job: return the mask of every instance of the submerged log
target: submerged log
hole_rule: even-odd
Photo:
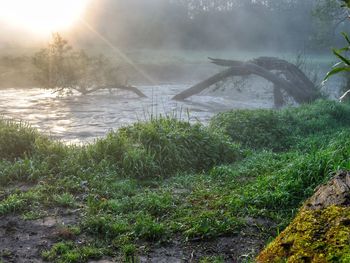
[[[118,89],[127,90],[132,92],[136,94],[140,97],[147,97],[146,95],[137,88],[133,86],[128,86],[123,85],[119,86],[108,86],[103,88],[111,89],[115,89],[113,88]]]
[[[221,66],[229,67],[229,68],[203,81],[173,97],[174,100],[184,100],[191,96],[199,93],[212,85],[229,77],[234,76],[257,75],[273,83],[274,87],[275,103],[276,107],[280,107],[283,102],[282,89],[298,103],[311,102],[319,98],[319,93],[315,86],[301,70],[296,66],[284,60],[272,57],[260,57],[247,62],[232,60],[228,60],[209,58],[213,64]],[[272,72],[277,70],[277,73]]]
[[[106,89],[110,90],[115,89],[127,90],[132,92],[136,94],[140,97],[147,97],[146,95],[137,88],[132,86],[124,85],[105,85],[107,86],[102,86],[90,89],[76,89],[76,90],[84,95],[90,94],[97,91],[98,90]]]

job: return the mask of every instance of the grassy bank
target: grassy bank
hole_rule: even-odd
[[[107,257],[118,258],[118,261],[133,262],[154,247],[174,246],[185,247],[197,242],[206,242],[222,237],[243,236],[254,225],[254,235],[264,244],[288,224],[303,200],[311,195],[315,187],[329,178],[330,173],[337,169],[350,169],[350,106],[327,101],[320,101],[310,105],[278,111],[270,110],[243,110],[224,113],[213,118],[209,127],[168,119],[161,119],[136,124],[111,133],[105,138],[83,147],[67,146],[51,140],[22,124],[0,120],[0,216],[4,218],[16,216],[27,222],[55,214],[76,214],[78,219],[69,224],[62,225],[55,236],[53,244],[40,250],[41,256],[49,262],[85,262],[89,259]],[[193,259],[199,262],[230,262],[229,255],[216,252],[201,253]],[[242,251],[241,261],[249,261],[257,251]],[[9,251],[3,252],[0,257],[5,258]]]

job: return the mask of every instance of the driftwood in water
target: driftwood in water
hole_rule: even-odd
[[[105,86],[101,88],[106,89],[110,89],[108,90],[114,89],[118,89],[127,90],[132,92],[136,94],[140,97],[148,97],[137,88],[132,86],[127,86],[123,85],[115,86],[111,85],[109,86]]]
[[[283,98],[282,89],[298,103],[312,102],[320,96],[315,86],[298,67],[284,60],[271,57],[261,57],[247,62],[231,60],[226,60],[209,58],[211,62],[217,65],[224,66],[229,68],[203,81],[173,97],[174,100],[183,100],[191,96],[199,93],[212,85],[229,77],[234,76],[257,75],[273,83],[274,87],[275,105],[278,107],[284,103]],[[282,74],[285,77],[281,77]]]
[[[137,88],[132,86],[124,85],[107,85],[105,86],[101,86],[89,89],[80,88],[76,88],[72,87],[71,89],[73,89],[84,95],[90,94],[99,90],[106,89],[110,90],[116,89],[127,90],[132,92],[136,94],[140,97],[148,97]],[[59,89],[58,91],[60,91]]]

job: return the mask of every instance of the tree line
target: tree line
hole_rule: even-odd
[[[241,48],[250,49],[265,49],[269,47],[282,50],[289,49],[299,50],[304,49],[316,50],[326,48],[330,45],[339,43],[341,39],[337,33],[343,31],[346,26],[341,20],[343,16],[339,14],[342,10],[339,6],[341,1],[337,0],[206,0],[130,0],[126,1],[116,0],[105,0],[97,9],[98,31],[103,33],[115,44],[119,46],[142,48],[148,47],[153,48],[169,47],[191,49]]]

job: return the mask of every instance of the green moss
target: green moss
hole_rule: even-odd
[[[281,233],[257,258],[257,262],[345,262],[349,262],[350,254],[350,208],[346,207],[332,206],[322,210],[301,210],[297,216],[286,230]]]

